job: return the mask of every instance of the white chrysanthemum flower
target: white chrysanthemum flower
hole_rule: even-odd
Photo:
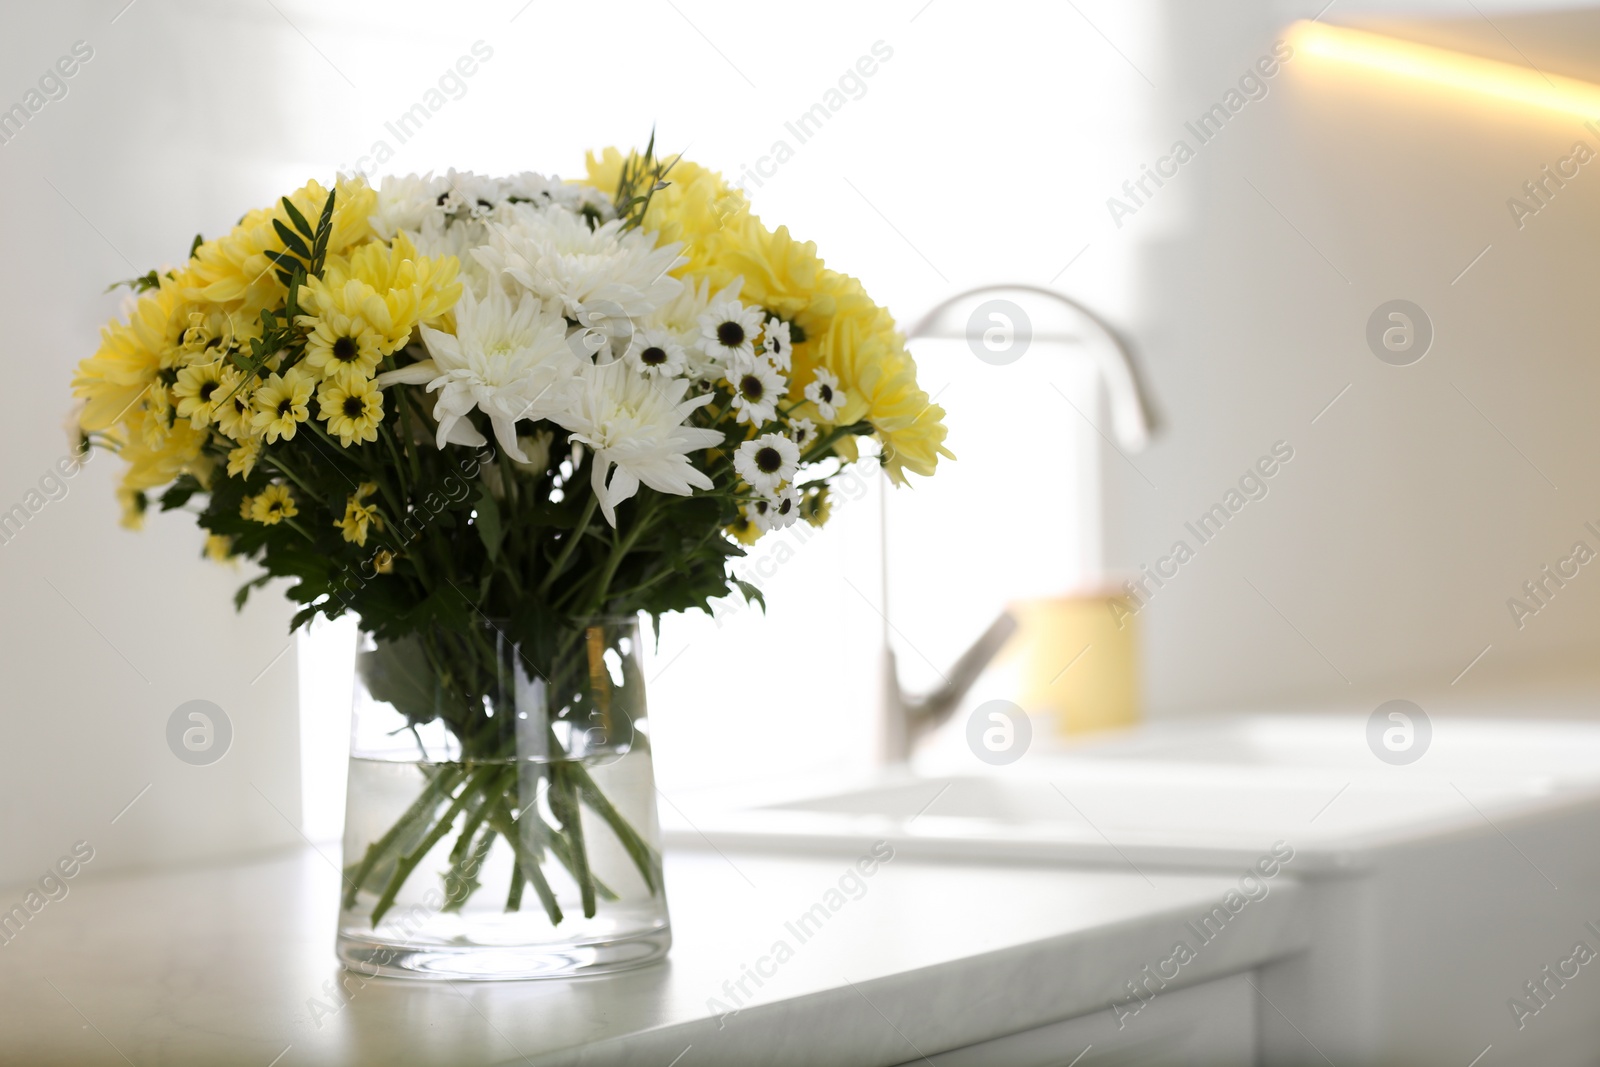
[[[419,232],[430,218],[442,224],[443,213],[437,202],[440,180],[413,174],[404,176],[384,176],[376,191],[376,211],[367,221],[376,235],[384,241],[391,241],[400,231]]]
[[[817,433],[815,424],[810,418],[801,418],[788,419],[790,436],[803,453],[816,441]]]
[[[767,320],[764,330],[764,344],[766,355],[776,367],[787,373],[791,368],[792,349],[790,324],[775,318]]]
[[[804,396],[815,405],[819,414],[824,421],[833,422],[837,417],[839,408],[843,406],[846,400],[845,394],[840,390],[838,379],[824,368],[818,367],[814,373],[814,380],[805,387]]]
[[[767,515],[768,529],[783,529],[793,524],[799,516],[799,499],[793,485],[786,485],[775,494],[771,499]]]
[[[419,328],[431,358],[378,376],[379,388],[395,383],[422,384],[440,393],[433,414],[438,423],[437,444],[442,449],[447,442],[479,447],[487,442],[465,417],[474,407],[487,415],[502,451],[516,462],[529,462],[516,435],[517,421],[552,419],[565,407],[580,365],[566,343],[566,323],[543,315],[538,302],[526,294],[516,301],[493,289],[481,301],[466,289],[454,310],[457,324],[454,336],[425,326]]]
[[[656,378],[669,378],[682,376],[686,367],[687,358],[683,347],[669,330],[661,327],[651,327],[639,331],[634,334],[624,357],[630,366],[638,372]]]
[[[798,467],[799,449],[787,436],[776,433],[767,433],[740,445],[734,455],[735,470],[744,481],[759,492],[772,495],[780,486],[793,478]]]
[[[702,347],[708,357],[715,359],[732,372],[740,371],[755,361],[754,343],[760,335],[764,314],[759,307],[746,307],[737,298],[738,281],[715,296],[707,310],[699,316],[702,338]]]
[[[687,497],[695,488],[712,489],[713,482],[690,462],[686,453],[721,443],[722,432],[683,425],[693,411],[713,400],[710,393],[685,400],[689,383],[682,379],[652,381],[637,374],[620,361],[582,367],[577,387],[565,409],[551,418],[571,433],[572,441],[593,450],[592,486],[607,522],[616,527],[615,507],[633,496],[641,483],[660,492]]]
[[[592,229],[584,218],[559,207],[534,212],[521,206],[510,224],[493,223],[488,245],[471,253],[491,274],[508,276],[543,300],[547,314],[560,315],[594,329],[596,317],[642,321],[679,294],[683,284],[668,273],[687,261],[679,256],[680,243],[656,247],[654,234],[637,230],[623,231],[621,222],[615,220]],[[604,327],[613,336],[626,336],[628,331]]]
[[[737,421],[760,427],[776,416],[776,406],[786,391],[785,379],[764,356],[750,362],[745,369],[730,371],[728,381],[733,393],[732,405],[735,411]]]

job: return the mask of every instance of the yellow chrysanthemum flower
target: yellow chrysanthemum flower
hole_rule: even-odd
[[[228,394],[221,390],[223,366],[220,361],[191,364],[179,371],[171,392],[176,401],[176,415],[181,418],[188,418],[194,428],[201,429],[213,421],[216,403],[220,401]]]
[[[329,432],[338,436],[343,446],[348,447],[357,442],[371,442],[377,439],[377,428],[383,417],[382,393],[370,378],[352,378],[333,378],[323,383],[318,394],[321,418],[326,421]]]
[[[226,236],[201,243],[190,264],[188,293],[193,299],[234,306],[243,321],[256,321],[261,309],[279,305],[287,294],[266,251],[281,252],[286,248],[272,224],[275,219],[295,229],[280,202],[271,208],[252,211]],[[327,253],[337,256],[372,236],[367,219],[376,209],[376,194],[361,177],[339,179]],[[327,190],[314,180],[288,198],[312,226],[317,223],[327,196]]]
[[[725,527],[725,533],[739,543],[747,546],[755,543],[762,535],[764,531],[742,513],[732,524]]]
[[[145,514],[148,509],[148,498],[143,490],[134,489],[125,485],[117,489],[116,495],[121,508],[120,525],[127,529],[136,531],[143,528]]]
[[[254,395],[257,381],[253,378],[246,380],[243,372],[234,367],[226,366],[221,370],[217,394],[219,398],[213,410],[213,416],[220,431],[233,440],[242,442],[260,437],[254,428]]]
[[[925,476],[933,475],[939,457],[955,458],[943,445],[947,431],[942,421],[944,413],[917,384],[914,364],[892,322],[875,307],[870,313],[858,308],[834,316],[826,332],[815,341],[815,363],[836,374],[847,400],[834,421],[841,426],[863,420],[871,423],[882,446],[884,469],[895,483],[904,484],[906,470]],[[856,441],[846,436],[835,447],[848,461],[856,458]],[[796,378],[808,381],[811,375],[796,363]]]
[[[286,519],[292,518],[299,513],[288,485],[275,484],[269,486],[251,500],[249,518],[264,525],[274,525]]]
[[[801,499],[799,513],[801,518],[814,527],[823,527],[831,516],[832,500],[827,486],[823,485],[807,492]]]
[[[227,475],[248,478],[253,471],[259,459],[262,447],[262,438],[250,436],[229,452],[227,466]]]
[[[821,287],[824,266],[814,243],[794,241],[785,225],[771,232],[753,215],[744,214],[730,217],[715,239],[716,269],[730,280],[734,276],[742,276],[741,301],[762,306],[788,321],[797,322],[808,335],[833,312],[831,296]]]
[[[179,420],[156,431],[131,433],[117,452],[128,465],[123,478],[124,487],[146,490],[166,485],[187,471],[199,477],[209,474],[209,464],[202,455],[202,448],[207,438],[207,431],[194,429],[188,421]],[[144,420],[146,425],[156,422],[156,416],[146,413]]]
[[[163,367],[162,356],[171,349],[170,327],[175,313],[182,304],[181,281],[164,277],[158,287],[138,297],[127,323],[113,322],[102,329],[101,344],[96,354],[80,362],[73,383],[74,394],[86,400],[79,422],[85,431],[105,431],[124,419],[154,386]]]
[[[172,347],[162,355],[162,367],[182,367],[195,363],[215,362],[237,343],[246,343],[250,337],[260,336],[260,323],[239,323],[233,315],[219,305],[188,302],[176,309],[169,324],[169,332],[173,334]]]
[[[281,438],[286,440],[294,437],[299,423],[307,421],[314,385],[312,377],[296,366],[281,374],[273,373],[255,390],[252,426],[256,432],[264,435],[268,443],[275,443]]]
[[[298,323],[314,331],[308,342],[307,364],[326,379],[350,368],[370,378],[379,360],[402,346],[418,324],[437,322],[460,298],[459,261],[453,255],[435,259],[421,256],[403,232],[389,245],[377,241],[364,246],[349,257],[330,257],[323,277],[308,279],[299,296],[308,313],[299,317]]]
[[[371,378],[383,357],[394,349],[388,338],[358,312],[352,314],[346,308],[360,308],[373,293],[359,282],[351,280],[341,290],[318,292],[318,314],[314,316],[299,316],[299,324],[313,328],[307,339],[305,366],[325,380],[344,377]],[[313,292],[310,286],[302,287],[303,294]]]
[[[175,422],[174,401],[169,389],[159,381],[144,394],[143,399],[123,421],[137,431],[137,435],[147,448],[154,450],[163,449],[170,431]]]
[[[360,485],[355,494],[348,498],[344,518],[332,524],[340,530],[345,541],[364,547],[368,534],[369,526],[374,526],[381,531],[383,527],[381,518],[377,514],[376,505],[364,504],[365,499],[377,490],[376,484],[368,482]]]
[[[408,235],[400,231],[389,246],[379,242],[369,243],[354,251],[348,259],[349,275],[371,287],[375,292],[388,294],[385,298],[397,320],[407,303],[412,323],[432,324],[450,310],[461,296],[462,284],[459,279],[459,261],[455,256],[429,257],[421,256]]]
[[[205,556],[215,562],[228,562],[232,556],[232,538],[226,535],[210,534],[206,539],[204,550]]]

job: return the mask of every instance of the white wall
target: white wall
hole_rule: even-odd
[[[1136,328],[1167,432],[1140,464],[1157,489],[1111,464],[1114,561],[1130,569],[1160,557],[1193,520],[1279,439],[1296,449],[1265,500],[1250,504],[1155,596],[1143,614],[1148,698],[1155,715],[1303,701],[1355,702],[1432,692],[1440,711],[1490,685],[1526,692],[1561,678],[1588,674],[1600,609],[1600,580],[1587,569],[1519,630],[1506,601],[1580,539],[1600,550],[1584,521],[1600,521],[1599,431],[1592,413],[1600,376],[1590,312],[1600,269],[1592,251],[1600,207],[1600,171],[1593,163],[1520,231],[1505,202],[1580,137],[1599,150],[1600,140],[1575,118],[1422,89],[1299,57],[1288,63],[1266,100],[1248,105],[1121,234],[1147,248]],[[1166,14],[1187,48],[1175,53],[1175,91],[1159,107],[1170,136],[1222,94],[1275,34],[1273,13],[1235,4],[1230,22],[1178,2]],[[1551,71],[1595,79],[1600,12],[1466,18],[1443,26],[1388,19],[1389,31],[1518,61],[1519,52]],[[1400,296],[1423,306],[1437,330],[1431,353],[1411,367],[1386,366],[1366,348],[1364,324],[1376,305]]]
[[[254,851],[294,841],[299,814],[294,655],[281,598],[268,594],[236,616],[230,595],[246,575],[198,559],[202,539],[186,515],[155,516],[141,535],[120,530],[113,493],[119,461],[102,454],[66,484],[66,497],[47,503],[0,551],[0,672],[5,679],[0,740],[0,880],[34,877],[79,839],[96,848],[92,870],[178,862],[211,855]],[[0,511],[22,502],[68,448],[65,426],[73,364],[94,350],[99,323],[118,309],[121,296],[102,295],[107,283],[169,261],[195,231],[217,232],[274,184],[251,167],[269,153],[258,137],[273,124],[247,129],[229,114],[223,95],[205,92],[208,71],[186,58],[207,53],[207,35],[154,3],[129,12],[113,26],[106,4],[62,4],[10,9],[0,94],[9,106],[80,39],[94,54],[69,80],[66,97],[49,102],[0,153],[0,320],[5,323],[6,416],[0,423]],[[184,764],[166,746],[167,719],[179,705],[197,698],[221,706],[232,724],[231,750],[209,767]],[[261,62],[270,62],[276,43],[267,41]],[[225,68],[211,58],[211,76]]]

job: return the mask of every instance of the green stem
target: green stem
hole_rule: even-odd
[[[294,472],[283,462],[281,454],[277,452],[268,454],[263,451],[271,465],[288,478],[308,496],[310,502],[320,500],[318,494],[314,491]]]
[[[446,812],[413,851],[401,857],[392,876],[372,911],[371,923],[374,928],[392,905],[399,891],[411,873],[438,841],[448,833],[457,816],[476,792],[483,772],[479,771],[472,774]]]
[[[547,594],[552,584],[564,569],[576,547],[583,537],[598,505],[598,498],[591,493],[585,505],[578,523],[574,528],[557,558],[538,587],[538,592],[541,597]]]
[[[520,861],[513,864],[512,878],[504,910],[508,913],[519,911],[526,879]]]
[[[347,886],[343,905],[346,909],[353,908],[359,891],[375,866],[402,838],[403,832],[420,819],[429,817],[438,804],[441,793],[448,793],[459,781],[464,772],[454,767],[444,767],[439,769],[408,809],[380,839],[369,846],[353,875],[347,876]]]
[[[541,870],[539,857],[533,853],[522,839],[518,822],[512,819],[503,802],[496,805],[490,816],[490,822],[512,846],[518,861],[518,868],[526,879],[532,884],[544,907],[552,925],[559,925],[564,917],[551,889]]]
[[[593,917],[596,909],[594,880],[588,864],[587,849],[582,827],[581,814],[577,800],[577,791],[569,768],[574,765],[565,762],[552,764],[550,799],[552,810],[561,823],[570,844],[573,872],[579,887],[585,917]]]
[[[570,766],[578,788],[589,805],[608,824],[638,868],[652,896],[661,888],[661,858],[605,797],[586,769],[576,762]]]

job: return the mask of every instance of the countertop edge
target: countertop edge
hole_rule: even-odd
[[[1146,979],[1142,968],[1170,959],[1179,940],[1195,949],[1193,956],[1160,991],[1175,990],[1244,971],[1304,949],[1309,939],[1300,920],[1304,888],[1284,882],[1263,899],[1250,904],[1208,942],[1199,940],[1188,909],[1178,909],[1034,941],[861,982],[842,974],[838,988],[748,1006],[726,1018],[713,1015],[550,1052],[531,1061],[521,1057],[504,1061],[504,1067],[535,1062],[544,1067],[661,1067],[696,1049],[695,1063],[736,1063],[753,1067],[825,1062],[897,1064],[1102,1010],[1134,998],[1124,984]]]

